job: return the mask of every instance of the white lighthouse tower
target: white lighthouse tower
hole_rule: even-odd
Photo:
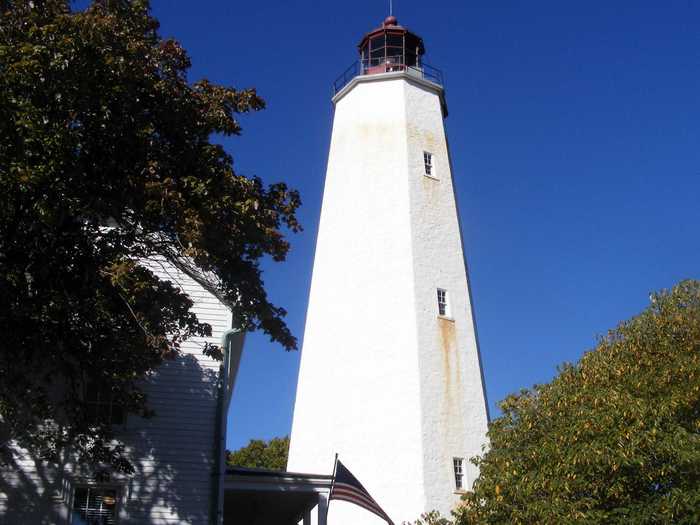
[[[423,63],[423,41],[391,17],[361,40],[359,64],[336,82],[335,112],[295,405],[288,470],[294,472],[329,472],[335,452],[397,524],[417,517],[423,512],[436,509],[446,516],[459,501],[460,492],[469,488],[477,473],[469,458],[482,452],[488,418],[471,298],[453,186],[453,177],[443,120],[447,113],[441,74]],[[381,523],[379,517],[343,501],[330,504],[329,525],[355,525]]]

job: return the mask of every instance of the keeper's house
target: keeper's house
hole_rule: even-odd
[[[156,415],[149,419],[128,415],[95,394],[97,407],[119,427],[119,437],[127,446],[136,471],[128,476],[105,469],[95,471],[79,465],[67,452],[58,466],[31,456],[26,450],[15,447],[12,463],[0,469],[0,525],[220,525],[225,524],[294,525],[300,522],[325,525],[331,476],[257,470],[225,469],[226,417],[245,337],[231,328],[233,319],[230,310],[188,276],[168,265],[154,263],[149,267],[161,277],[179,285],[194,301],[194,311],[202,321],[212,325],[211,338],[194,338],[184,343],[179,357],[160,366],[146,382],[145,389]],[[225,351],[224,363],[218,362],[204,355],[201,350],[206,342],[222,344]]]
[[[194,301],[194,311],[202,321],[212,325],[212,337],[194,338],[184,343],[180,357],[164,363],[146,381],[145,390],[156,415],[148,420],[124,413],[97,392],[93,393],[98,409],[119,428],[119,437],[126,445],[136,470],[134,474],[125,476],[106,469],[96,472],[78,464],[67,452],[59,465],[49,464],[16,447],[11,466],[0,469],[0,524],[14,525],[35,524],[67,525],[98,524],[183,524],[202,525],[222,522],[226,414],[243,344],[243,336],[231,330],[232,316],[231,311],[188,276],[165,264],[152,264],[152,269],[162,278],[178,284]],[[223,363],[204,356],[202,349],[204,342],[219,343],[224,339],[226,358]]]

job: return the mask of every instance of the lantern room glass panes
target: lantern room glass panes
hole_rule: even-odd
[[[403,65],[404,61],[403,52],[403,35],[397,34],[386,34],[386,55],[388,64],[397,65]]]
[[[423,52],[422,45],[420,39],[413,35],[408,33],[405,38],[405,60],[407,66],[420,66],[419,59]]]
[[[396,47],[403,48],[403,35],[399,34],[388,34],[386,38],[386,47]]]
[[[362,42],[360,50],[363,74],[372,74],[404,70],[408,67],[420,67],[420,57],[423,53],[422,40],[417,36],[398,27],[388,27],[381,31],[376,31],[371,34]]]
[[[385,39],[384,35],[380,35],[380,36],[372,38],[370,41],[370,65],[373,66],[380,64],[384,62],[385,54]]]
[[[383,34],[372,38],[370,41],[371,48],[373,52],[376,50],[380,49],[385,47],[385,37]]]

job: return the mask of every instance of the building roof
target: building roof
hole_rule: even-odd
[[[398,24],[396,17],[392,16],[388,16],[384,21],[381,26],[365,34],[358,44],[358,48],[362,48],[366,41],[370,38],[379,34],[387,32],[400,33],[406,33],[416,38],[420,44],[422,50],[423,45],[423,40],[417,35],[406,28]]]
[[[332,475],[324,475],[237,467],[227,468],[224,485],[224,524],[245,523],[256,523],[256,525],[296,525],[312,509],[318,504],[320,495],[329,493],[332,479]]]

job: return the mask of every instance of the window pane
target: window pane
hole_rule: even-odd
[[[389,34],[386,38],[386,45],[389,46],[397,47],[402,48],[403,46],[403,36],[401,35],[397,35]]]
[[[371,49],[373,50],[376,48],[383,48],[385,45],[385,40],[384,35],[381,35],[371,39]]]
[[[437,289],[438,312],[440,316],[448,316],[447,305],[447,294],[446,290],[441,289]],[[456,458],[455,460],[455,466],[456,464]]]
[[[463,478],[464,480],[463,471],[463,458],[453,458],[454,469],[455,481],[455,485],[457,489],[463,488]]]
[[[405,46],[407,52],[411,52],[417,55],[420,54],[421,46],[421,40],[412,35],[406,35]]]
[[[72,521],[73,525],[112,525],[116,523],[117,493],[115,489],[109,489],[90,487],[79,487],[75,489],[72,512]]]
[[[403,65],[403,58],[400,52],[395,52],[395,48],[387,48],[387,62],[392,64]]]
[[[424,158],[425,174],[428,175],[432,176],[433,174],[433,165],[432,158],[433,158],[432,154],[428,152],[424,152]]]

